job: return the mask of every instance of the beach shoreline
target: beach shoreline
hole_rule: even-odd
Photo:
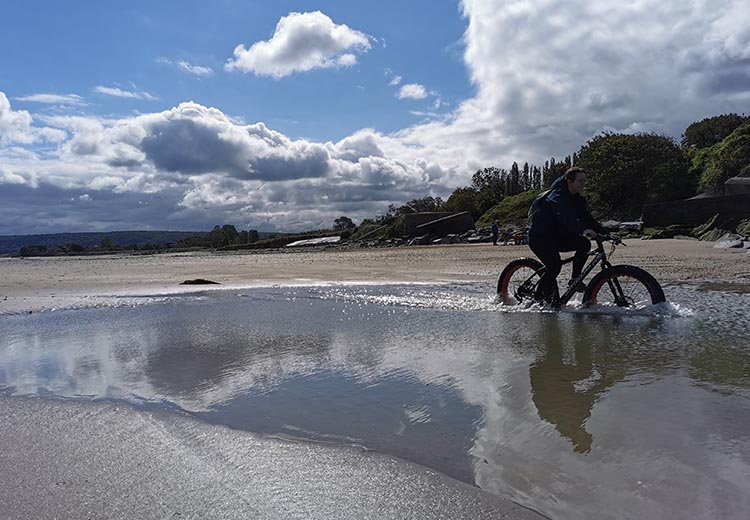
[[[0,417],[7,426],[0,437],[10,449],[0,459],[0,467],[5,473],[0,499],[12,517],[84,518],[96,511],[109,518],[185,516],[207,518],[237,516],[264,518],[441,518],[539,518],[543,517],[510,501],[496,489],[473,486],[408,460],[351,446],[275,438],[204,422],[181,411],[138,407],[106,399],[92,399],[83,391],[74,399],[0,395]],[[184,253],[0,259],[0,320],[22,327],[36,319],[7,315],[104,306],[118,299],[146,304],[161,296],[238,288],[333,284],[388,283],[430,284],[477,283],[491,295],[502,267],[513,258],[532,255],[527,246],[495,246],[479,244],[416,247],[274,251],[230,253]],[[714,249],[712,243],[683,240],[630,241],[619,250],[611,262],[633,264],[648,270],[665,286],[685,283],[750,289],[750,263],[747,251]],[[222,285],[180,285],[184,280],[209,279]],[[76,313],[62,316],[66,326],[77,327]],[[77,365],[61,355],[70,367]]]
[[[96,298],[175,294],[200,291],[208,287],[229,289],[281,285],[304,285],[330,283],[487,283],[491,292],[504,265],[514,258],[534,255],[527,246],[492,246],[488,244],[377,248],[332,248],[320,250],[279,250],[269,251],[166,253],[151,255],[121,254],[110,255],[20,258],[0,258],[0,314],[18,314],[56,309],[96,306]],[[750,284],[750,259],[746,250],[712,248],[714,243],[673,239],[669,240],[629,240],[626,247],[619,247],[611,260],[613,264],[629,264],[641,267],[653,274],[662,284],[679,283]],[[219,286],[180,285],[185,281],[199,278],[214,281]]]

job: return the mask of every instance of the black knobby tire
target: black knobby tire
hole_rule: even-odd
[[[615,305],[621,307],[636,308],[659,303],[666,301],[663,290],[657,280],[645,270],[634,266],[624,265],[615,265],[603,270],[594,277],[588,285],[582,300],[588,305]],[[621,288],[623,299],[612,290],[612,285]]]
[[[532,299],[534,291],[543,271],[543,264],[536,260],[531,258],[520,258],[509,263],[502,272],[498,280],[497,289],[498,295],[502,303],[508,305],[515,305]]]

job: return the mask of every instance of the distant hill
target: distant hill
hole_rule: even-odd
[[[208,232],[162,231],[116,231],[112,232],[70,233],[0,236],[0,255],[17,254],[20,248],[26,246],[45,246],[49,249],[53,249],[59,245],[74,243],[89,248],[100,244],[103,237],[108,236],[119,246],[124,247],[130,245],[157,244],[162,245],[175,243],[188,237],[206,235]]]

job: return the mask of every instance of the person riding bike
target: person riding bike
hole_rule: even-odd
[[[570,284],[581,273],[591,247],[590,240],[596,238],[597,234],[606,234],[606,229],[589,213],[586,201],[582,194],[586,181],[586,173],[582,168],[572,167],[565,174],[554,181],[550,189],[536,198],[529,209],[529,246],[546,268],[537,288],[535,299],[554,304],[557,296],[557,280],[562,264],[560,252],[575,251]],[[584,284],[580,283],[574,288],[581,293],[585,290]]]

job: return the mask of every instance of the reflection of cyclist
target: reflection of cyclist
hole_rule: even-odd
[[[529,372],[533,402],[541,418],[553,424],[560,434],[572,442],[575,453],[586,453],[590,451],[593,439],[592,435],[586,428],[586,422],[591,417],[593,405],[601,395],[623,377],[622,368],[617,362],[617,358],[599,354],[595,363],[592,355],[595,343],[594,335],[601,341],[601,331],[592,333],[582,321],[574,321],[575,328],[570,335],[557,327],[558,321],[554,320],[543,328],[542,337],[545,347],[542,356],[530,365]],[[605,340],[609,339],[605,330]]]
[[[535,299],[549,301],[556,295],[557,284],[556,279],[561,270],[562,262],[559,252],[568,251],[575,251],[572,269],[572,280],[581,273],[591,246],[589,240],[595,238],[598,233],[605,233],[605,229],[588,211],[586,201],[582,195],[586,180],[586,172],[580,168],[574,167],[567,170],[563,176],[554,181],[550,190],[537,197],[529,209],[529,246],[545,266],[545,274],[540,278]],[[575,288],[582,293],[585,289],[582,283]]]
[[[560,343],[554,342],[547,345],[545,355],[530,366],[530,380],[532,388],[532,399],[541,418],[552,423],[561,434],[572,442],[575,451],[581,453],[590,452],[593,436],[585,429],[585,424],[590,415],[598,393],[601,389],[597,386],[593,389],[578,389],[576,384],[593,376],[590,346],[575,346],[575,363],[563,363],[563,348]]]

